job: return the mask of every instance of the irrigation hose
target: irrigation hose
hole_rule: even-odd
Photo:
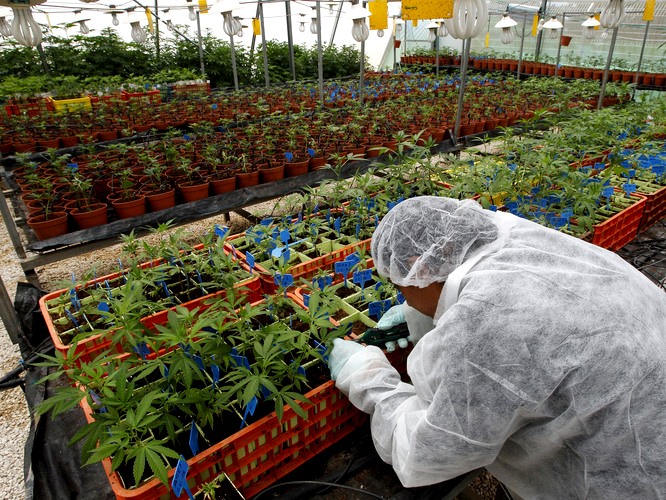
[[[384,496],[365,490],[345,485],[320,481],[290,481],[288,482],[280,483],[266,488],[253,498],[255,500],[265,493],[283,486],[294,485],[302,485],[306,484],[313,485],[318,485],[330,487],[335,487],[351,491],[380,499],[385,500]]]
[[[30,355],[26,360],[21,359],[18,365],[0,378],[0,390],[5,390],[17,387],[24,383],[24,379],[19,375],[27,370],[30,365],[40,359],[40,354],[45,354],[53,349],[50,339],[48,339],[38,346],[37,350]]]

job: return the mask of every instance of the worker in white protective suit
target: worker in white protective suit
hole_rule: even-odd
[[[666,293],[614,253],[512,215],[484,210],[474,202],[434,197],[419,197],[402,202],[388,213],[374,233],[371,250],[377,271],[398,286],[409,305],[394,306],[379,322],[385,328],[406,319],[415,346],[406,363],[411,384],[404,383],[379,348],[336,339],[329,361],[333,379],[354,405],[371,416],[371,428],[376,449],[384,461],[391,463],[404,486],[415,487],[441,482],[482,466],[522,498],[557,498],[633,499],[666,498]]]

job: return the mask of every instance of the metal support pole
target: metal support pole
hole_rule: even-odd
[[[337,11],[332,31],[329,42],[329,46],[332,46],[337,29],[343,6],[344,2],[340,0],[339,4],[338,11]],[[319,10],[317,15],[319,19]]]
[[[361,41],[360,58],[360,67],[359,90],[359,101],[362,106],[363,104],[364,78],[365,48],[365,41]]]
[[[253,32],[250,51],[250,55],[249,59],[252,63],[254,60],[254,53],[256,41],[256,34],[254,34],[254,29]],[[260,9],[260,5],[258,2],[256,11],[255,18],[259,18]]]
[[[396,72],[397,64],[397,53],[395,32],[394,31],[393,38],[393,57],[394,61],[393,66],[393,70],[394,74]]]
[[[200,65],[201,73],[204,78],[206,77],[205,70],[203,51],[202,42],[201,25],[200,20],[200,14],[198,10],[196,13],[197,28],[198,40],[199,57],[200,59]]]
[[[18,344],[20,337],[21,327],[11,300],[1,277],[0,278],[0,318],[4,325],[11,340],[14,344]]]
[[[542,42],[543,36],[543,29],[538,32],[537,37],[535,52],[535,62],[538,62],[541,49]],[[540,8],[539,13],[544,19],[547,11],[547,0],[543,0]]]
[[[560,32],[556,62],[554,76],[557,76],[558,74],[560,59],[562,43],[562,38],[564,29],[565,19],[566,13],[563,13],[562,18],[562,27],[560,31]]]
[[[156,52],[156,56],[159,61],[160,55],[160,35],[158,11],[158,0],[155,0],[154,5],[154,16],[156,20],[155,25],[155,36]]]
[[[7,203],[5,195],[1,190],[0,193],[0,214],[5,222],[6,227],[13,247],[19,259],[24,260],[27,256],[24,250],[18,230],[14,221],[14,218]]]
[[[232,69],[234,85],[235,90],[238,91],[239,89],[239,85],[237,68],[236,57],[234,38],[232,34],[230,37],[230,45],[231,55]]]
[[[459,96],[454,129],[454,135],[453,137],[454,145],[457,144],[460,130],[460,125],[461,121],[464,96],[467,74],[467,70],[471,43],[471,39],[463,39],[463,51],[461,63],[461,72]]]
[[[262,41],[262,46],[263,62],[264,70],[265,86],[268,87],[270,86],[270,82],[268,66],[267,45],[264,20],[263,5],[262,1],[260,0],[258,5],[259,9],[261,31]]]
[[[644,35],[643,42],[640,53],[636,73],[634,79],[634,84],[638,85],[638,81],[643,59],[645,47],[648,35],[650,25],[651,21],[646,21],[646,25]],[[634,87],[634,95],[636,90]]]
[[[318,0],[316,2],[317,35],[318,63],[318,86],[320,104],[323,108],[324,104],[323,79],[323,62],[322,39],[322,29],[321,16],[321,8],[320,1]],[[342,2],[340,8],[342,8]],[[339,18],[339,12],[338,15]]]
[[[439,67],[440,57],[439,59],[440,51],[439,28],[439,25],[436,34],[435,42],[436,48],[436,75],[438,78],[439,74]]]
[[[39,54],[40,58],[40,62],[41,62],[44,73],[48,75],[50,73],[46,56],[42,45],[41,43],[37,45],[37,50]]]
[[[517,78],[520,79],[520,75],[522,67],[523,51],[524,47],[525,33],[527,21],[527,17],[523,15],[523,24],[521,41],[520,46],[520,50],[517,71]]]
[[[294,52],[293,37],[292,28],[290,0],[285,0],[285,4],[287,25],[287,34],[289,50],[289,57],[290,65],[292,76],[292,80],[296,81],[296,76],[295,61]]]
[[[608,79],[610,66],[611,64],[613,53],[618,31],[618,27],[614,28],[610,44],[609,51],[605,68],[598,102],[597,107],[598,110],[602,108],[602,104]]]

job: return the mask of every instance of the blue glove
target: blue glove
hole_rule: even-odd
[[[365,349],[361,344],[351,341],[347,341],[339,338],[333,340],[333,348],[329,356],[328,362],[331,374],[331,379],[335,381],[343,368],[348,362],[353,355]]]
[[[387,330],[393,327],[406,322],[406,319],[404,314],[403,307],[400,303],[390,308],[380,319],[377,323],[376,328],[384,330]]]

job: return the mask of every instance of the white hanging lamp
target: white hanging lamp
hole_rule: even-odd
[[[455,0],[452,19],[445,19],[445,24],[449,33],[453,38],[460,39],[470,39],[476,37],[485,29],[488,19],[488,3],[484,0]]]
[[[242,23],[233,16],[233,10],[239,9],[239,4],[234,0],[219,0],[209,9],[209,13],[216,14],[221,13],[223,17],[223,31],[229,36],[237,35],[242,29]]]
[[[429,31],[428,37],[428,41],[431,43],[435,42],[436,39],[438,35],[438,29],[439,27],[437,23],[433,21],[432,21],[426,26]]]
[[[11,25],[11,33],[19,44],[29,47],[34,47],[40,44],[42,40],[42,30],[40,25],[33,19],[31,7],[42,4],[46,0],[0,0],[0,6],[11,7],[14,16]]]
[[[105,14],[110,14],[112,17],[112,25],[115,26],[119,26],[120,24],[120,19],[118,18],[118,14],[122,14],[126,12],[125,11],[117,9],[115,5],[110,5],[108,10],[104,11]]]
[[[444,19],[437,19],[433,20],[438,24],[438,30],[437,35],[440,37],[445,37],[449,35],[448,31],[444,22]]]
[[[166,26],[169,31],[173,31],[175,27],[174,28],[173,22],[171,18],[170,10],[171,9],[167,8],[162,11],[162,15],[160,16],[160,20],[164,22]]]
[[[508,12],[504,13],[502,19],[496,23],[495,27],[502,30],[500,37],[502,44],[509,44],[513,41],[514,37],[513,29],[518,23],[510,17]]]
[[[317,24],[316,9],[313,9],[310,26],[310,33],[316,35],[317,33]]]
[[[623,0],[611,0],[601,12],[599,21],[602,27],[608,29],[614,29],[620,24],[623,19],[625,14]]]
[[[590,17],[581,24],[583,27],[583,37],[588,40],[591,40],[595,38],[596,32],[595,27],[600,26],[600,22],[595,17],[593,13]]]
[[[371,12],[359,4],[353,5],[349,17],[353,20],[352,35],[356,42],[363,42],[367,40],[369,36],[369,28],[366,22],[366,18],[370,16]]]
[[[127,23],[129,23],[131,27],[131,37],[133,41],[139,44],[145,43],[147,39],[147,35],[146,31],[142,28],[141,23],[143,19],[145,19],[141,13],[136,12],[132,8],[128,13]]]
[[[556,39],[558,35],[558,30],[561,30],[563,28],[563,24],[558,20],[556,16],[551,16],[551,19],[543,24],[543,29],[549,30],[549,37],[552,39]]]
[[[197,17],[197,13],[196,13],[194,5],[192,4],[192,0],[187,0],[188,6],[188,17],[190,21],[196,21]]]
[[[84,35],[89,34],[90,30],[86,23],[90,19],[84,19],[80,20],[74,21],[79,24],[79,27],[80,33]]]
[[[11,26],[7,21],[5,17],[0,17],[0,33],[3,37],[8,38],[12,36]]]

